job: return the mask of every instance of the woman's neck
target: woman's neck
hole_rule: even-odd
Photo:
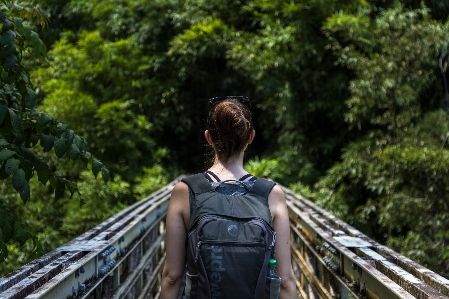
[[[238,179],[248,173],[243,169],[243,153],[236,157],[232,157],[225,161],[218,159],[218,157],[215,157],[214,164],[208,169],[217,175],[221,180]]]

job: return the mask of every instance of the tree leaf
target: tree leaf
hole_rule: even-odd
[[[66,182],[66,188],[69,190],[70,194],[71,199],[76,191],[79,195],[79,191],[77,186],[76,183],[72,182]]]
[[[0,125],[2,124],[6,116],[8,111],[8,107],[2,102],[0,102]]]
[[[21,18],[15,17],[13,21],[15,26],[16,26],[17,29],[21,29],[23,26],[23,19]]]
[[[9,70],[13,68],[16,64],[17,60],[17,56],[13,53],[5,58],[4,65],[3,65],[5,70]]]
[[[9,158],[5,163],[5,170],[6,174],[10,175],[16,172],[17,171],[20,165],[20,160],[12,158]]]
[[[12,42],[16,36],[16,34],[11,30],[7,30],[2,36],[0,40],[0,44],[3,46]]]
[[[38,143],[40,139],[38,135],[33,134],[32,136],[31,134],[30,140],[29,138],[31,145],[31,147],[33,147]]]
[[[63,179],[57,178],[56,181],[55,195],[55,199],[58,199],[63,197],[65,190],[65,183]]]
[[[72,130],[66,130],[63,135],[63,137],[67,139],[67,146],[70,146],[72,144],[74,137],[74,131]]]
[[[34,107],[37,96],[36,94],[31,88],[27,87],[27,93],[25,97],[25,107],[29,109],[33,108]]]
[[[67,124],[62,123],[58,123],[57,126],[58,129],[56,134],[59,135],[63,133],[67,130]]]
[[[82,151],[84,148],[84,142],[81,138],[81,137],[75,134],[74,139],[75,139],[75,143],[79,150]]]
[[[44,113],[41,113],[40,118],[41,123],[44,127],[45,126],[52,121],[53,118],[49,116]]]
[[[3,28],[1,29],[6,30],[13,30],[14,28],[14,23],[9,20],[10,19],[5,19],[3,22]]]
[[[20,168],[15,171],[13,176],[12,179],[12,183],[14,188],[18,191],[20,191],[25,184],[26,183],[25,172],[21,169]]]
[[[10,44],[3,50],[1,54],[2,54],[2,57],[6,57],[12,54],[15,54],[16,52],[16,48],[17,48],[15,44],[13,43]]]
[[[92,164],[92,171],[95,177],[97,177],[98,174],[101,170],[103,166],[103,164],[99,161],[95,159],[93,159]]]
[[[12,218],[8,210],[3,207],[5,206],[1,205],[0,206],[0,225],[1,229],[0,231],[1,235],[0,238],[4,238],[2,239],[7,242],[11,238],[12,238],[14,231],[14,218]]]
[[[61,158],[66,152],[68,148],[67,143],[65,138],[60,138],[62,139],[56,139],[54,143],[55,153],[58,158]]]
[[[40,110],[39,112],[36,108],[32,108],[30,112],[30,115],[34,117],[39,116],[40,116]]]
[[[17,136],[22,136],[22,132],[21,121],[20,117],[13,109],[9,108],[9,112],[11,124],[13,131],[13,133]]]
[[[5,166],[6,163],[2,163],[0,167],[0,180],[3,180],[9,177],[9,176],[7,173],[6,175]]]
[[[21,72],[21,77],[23,81],[27,84],[31,83],[30,82],[30,79],[28,73],[24,71]]]
[[[110,176],[109,170],[105,167],[103,166],[101,170],[102,174],[102,176],[104,183],[107,183],[109,180],[109,174]]]
[[[9,142],[5,139],[0,139],[0,146],[4,146],[9,145]]]
[[[34,152],[27,148],[21,147],[20,149],[22,153],[24,159],[28,161],[33,164],[34,167],[39,168],[49,168],[46,162],[41,158],[34,153]]]
[[[54,189],[56,189],[56,176],[51,175],[50,177],[49,175],[49,180],[48,180],[50,184],[50,186]]]
[[[81,158],[84,162],[87,165],[92,156],[90,152],[82,152],[81,157]]]
[[[14,236],[16,241],[18,241],[20,246],[23,246],[30,237],[30,233],[21,227],[21,226],[16,220],[15,225],[15,229]]]
[[[25,181],[25,182],[24,186],[20,189],[19,193],[21,198],[24,203],[27,203],[30,197],[30,188],[28,182]]]
[[[24,35],[27,40],[30,40],[31,36],[31,34],[32,30],[30,26],[26,25],[22,26],[24,27]]]
[[[79,203],[80,203],[79,207],[82,208],[85,203],[85,201],[81,196],[80,199]]]
[[[22,159],[20,164],[20,168],[24,170],[25,172],[25,177],[28,182],[33,176],[34,174],[33,168],[33,164],[29,161],[25,159]]]
[[[50,173],[49,169],[39,168],[36,169],[38,179],[44,186],[47,183],[50,175]]]
[[[52,148],[54,144],[55,140],[55,139],[53,136],[49,135],[41,135],[40,140],[40,144],[44,150],[44,152],[49,152]]]
[[[44,44],[37,33],[33,31],[31,31],[31,35],[30,36],[31,42],[33,49],[34,53],[38,56],[46,57],[46,48]]]
[[[13,156],[13,155],[17,153],[14,151],[12,151],[8,149],[5,148],[0,151],[0,162],[4,161],[8,159]]]
[[[79,157],[80,151],[76,145],[74,144],[72,144],[69,149],[68,153],[68,157],[73,160],[75,160]]]

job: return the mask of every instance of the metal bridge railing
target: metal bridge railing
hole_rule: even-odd
[[[159,298],[160,276],[164,261],[165,217],[172,188],[182,178],[181,176],[163,188],[119,213],[75,239],[0,279],[0,299],[73,299],[77,298],[98,299],[121,298],[132,299]],[[297,280],[297,288],[301,298],[339,298],[343,299],[356,298],[377,298],[381,299],[410,298],[449,298],[449,281],[416,263],[377,243],[306,199],[281,186],[285,192],[290,214],[292,245],[292,259]]]
[[[290,213],[290,217],[292,237],[292,252],[299,291],[302,298],[377,298],[381,299],[412,298],[449,298],[449,281],[433,272],[388,248],[376,242],[344,222],[302,197],[283,187]]]

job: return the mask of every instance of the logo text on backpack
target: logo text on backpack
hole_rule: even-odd
[[[223,266],[222,261],[223,255],[222,251],[222,247],[218,246],[211,246],[211,268],[210,279],[211,295],[211,299],[220,297],[221,293],[220,291],[219,284],[222,281],[220,272],[225,272],[226,270]]]

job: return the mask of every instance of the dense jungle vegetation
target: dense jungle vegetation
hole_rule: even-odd
[[[131,204],[156,190],[181,174],[201,171],[209,165],[210,157],[203,135],[207,98],[219,95],[245,95],[250,96],[256,130],[256,139],[247,152],[246,167],[255,175],[269,177],[307,197],[379,242],[444,276],[449,277],[449,101],[447,78],[449,34],[449,2],[438,0],[256,0],[252,1],[198,0],[35,0],[31,2],[1,0],[0,77],[0,275],[5,275],[42,254],[60,246]]]

